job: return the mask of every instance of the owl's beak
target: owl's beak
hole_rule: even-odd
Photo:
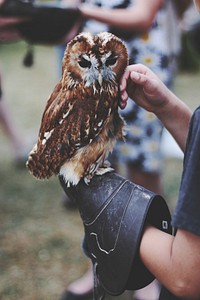
[[[98,81],[101,88],[103,81],[102,74],[100,72],[98,76]]]

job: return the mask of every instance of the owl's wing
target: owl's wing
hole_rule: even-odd
[[[46,178],[58,173],[61,166],[66,160],[73,156],[75,151],[91,142],[96,138],[106,122],[111,111],[108,100],[106,105],[103,97],[97,97],[89,96],[85,99],[81,99],[81,97],[75,96],[69,91],[63,91],[61,87],[61,82],[59,82],[55,88],[48,101],[43,115],[37,144],[31,152],[27,164],[28,168],[34,176],[41,179]]]

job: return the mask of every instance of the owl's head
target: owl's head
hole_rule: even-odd
[[[65,52],[63,60],[63,78],[68,80],[68,86],[74,87],[81,82],[87,87],[92,86],[94,89],[98,86],[106,86],[117,84],[128,63],[128,56],[125,44],[113,34],[106,32],[104,32],[94,35],[84,32],[75,37],[68,45]]]

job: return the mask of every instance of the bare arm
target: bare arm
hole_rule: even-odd
[[[18,24],[24,21],[23,20],[19,18],[10,18],[0,17],[0,42],[4,42],[15,41],[19,40],[21,38],[18,30],[17,29],[17,24]]]
[[[122,98],[121,103],[121,107],[124,108],[128,99],[128,95],[139,105],[143,107],[143,108],[156,114],[163,124],[166,127],[176,140],[180,147],[184,151],[185,149],[186,141],[188,133],[189,125],[192,113],[190,109],[164,85],[162,81],[148,68],[140,64],[136,65],[132,65],[127,68],[121,80],[121,92]]]
[[[157,12],[163,3],[163,0],[136,0],[133,6],[128,9],[108,9],[86,4],[81,4],[79,7],[82,13],[82,16],[87,19],[93,19],[107,24],[125,29],[138,30],[144,30],[148,29],[151,25],[154,19]]]
[[[19,32],[17,28],[17,25],[26,21],[28,19],[24,17],[23,18],[13,17],[5,17],[0,16],[0,42],[16,41],[20,39],[21,38]],[[0,0],[0,9],[1,7],[5,0]]]
[[[178,230],[175,237],[162,232],[155,228],[151,227],[147,227],[142,238],[140,248],[140,255],[142,260],[146,266],[166,288],[179,297],[189,300],[196,300],[200,299],[200,278],[199,274],[200,266],[200,237],[197,236],[189,232],[182,230]]]

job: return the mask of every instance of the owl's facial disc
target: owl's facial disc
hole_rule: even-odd
[[[85,83],[86,86],[91,86],[91,85],[95,86],[97,83],[101,86],[102,86],[103,82],[111,82],[115,81],[115,73],[113,70],[117,64],[118,58],[113,52],[109,51],[109,52],[104,53],[98,57],[96,57],[94,53],[89,55],[85,53],[80,55],[78,58],[78,62],[79,66],[82,70]]]

